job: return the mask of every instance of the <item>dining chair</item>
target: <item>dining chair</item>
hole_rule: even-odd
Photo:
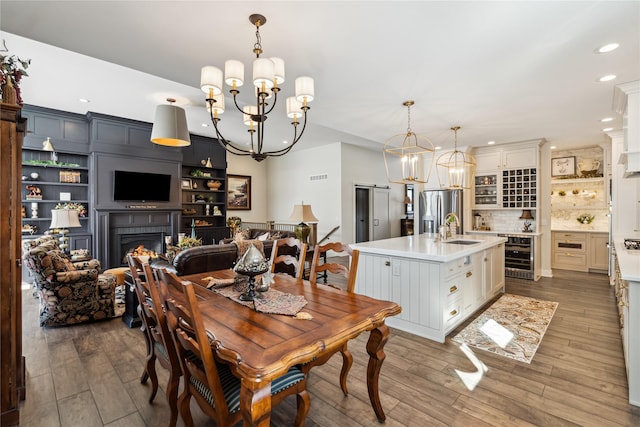
[[[149,403],[153,401],[158,389],[158,380],[154,361],[158,360],[161,366],[168,370],[169,377],[166,389],[166,396],[171,412],[169,426],[173,427],[177,424],[178,410],[177,401],[179,381],[181,374],[181,368],[174,342],[167,323],[163,302],[153,270],[147,262],[143,262],[138,258],[129,254],[127,257],[139,302],[138,313],[142,320],[145,331],[145,338],[147,342],[147,356],[145,369],[141,378],[141,384],[151,378],[152,390]]]
[[[309,280],[312,286],[316,286],[318,274],[324,272],[343,275],[347,280],[347,287],[346,291],[349,293],[354,293],[359,256],[359,250],[351,248],[349,245],[338,242],[334,242],[323,245],[316,245],[312,260]],[[340,386],[345,396],[348,395],[347,381],[347,377],[353,363],[353,357],[349,350],[346,341],[345,344],[335,350],[316,359],[309,364],[303,366],[307,372],[311,367],[321,365],[327,362],[336,352],[340,351],[343,361],[340,376]],[[329,250],[337,254],[346,254],[350,256],[350,261],[346,266],[340,263],[324,262],[321,263],[321,258],[326,260],[326,254]],[[336,287],[338,286],[329,284],[329,286]]]
[[[240,409],[241,405],[241,380],[233,374],[230,365],[216,360],[210,343],[216,340],[214,333],[205,329],[194,286],[190,281],[183,281],[173,273],[163,269],[161,275],[166,281],[165,285],[182,288],[186,303],[182,304],[168,296],[164,302],[170,314],[168,317],[181,364],[184,381],[184,388],[178,399],[179,410],[186,427],[193,427],[193,421],[189,408],[192,395],[200,407],[219,426],[231,426],[242,420]],[[303,426],[310,407],[310,399],[306,388],[307,376],[299,367],[293,366],[288,372],[272,381],[271,388],[271,406],[275,406],[291,395],[296,395],[297,403],[297,412],[294,426]]]
[[[284,272],[298,279],[303,278],[305,260],[307,249],[307,245],[294,237],[278,239],[274,242],[272,252],[271,273]]]

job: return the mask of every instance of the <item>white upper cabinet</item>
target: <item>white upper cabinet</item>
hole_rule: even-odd
[[[484,172],[508,169],[537,168],[538,159],[538,143],[532,143],[528,146],[508,147],[510,146],[501,147],[479,148],[474,150],[474,155],[476,159],[476,172]]]

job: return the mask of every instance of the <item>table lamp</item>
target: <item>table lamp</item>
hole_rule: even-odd
[[[64,252],[68,252],[67,249],[69,247],[67,234],[69,233],[68,227],[69,228],[81,227],[78,217],[78,210],[74,209],[51,209],[52,221],[49,227],[51,229],[58,229],[60,234],[60,247]]]
[[[303,201],[301,205],[294,205],[293,211],[289,219],[291,221],[299,222],[294,229],[297,239],[306,244],[311,228],[305,222],[317,222],[318,220],[314,215],[311,208],[311,205],[305,205]]]

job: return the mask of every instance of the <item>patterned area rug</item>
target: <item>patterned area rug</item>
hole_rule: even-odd
[[[513,359],[527,363],[531,362],[558,306],[558,302],[544,301],[527,297],[509,294],[505,294],[452,339],[453,341]]]

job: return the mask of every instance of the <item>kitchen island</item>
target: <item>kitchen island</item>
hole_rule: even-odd
[[[459,235],[442,242],[433,234],[420,234],[408,236],[354,244],[352,248],[360,250],[360,255],[355,292],[376,298],[396,302],[402,306],[402,314],[386,320],[389,326],[443,343],[446,335],[499,293],[504,291],[504,237],[477,235],[471,236]]]

